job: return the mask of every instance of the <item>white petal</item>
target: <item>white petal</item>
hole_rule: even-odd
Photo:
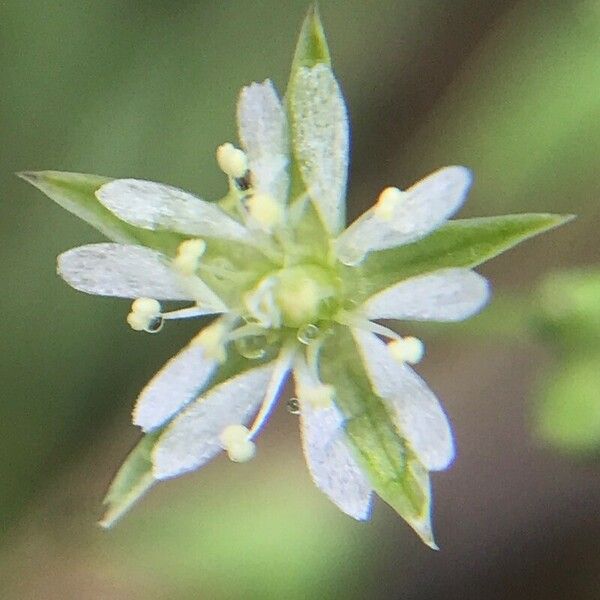
[[[290,112],[293,128],[293,148],[306,187],[324,223],[332,233],[337,233],[344,227],[345,215],[345,199],[348,165],[349,128],[347,110],[338,84],[329,66],[322,64],[309,68],[300,68],[294,80],[290,102]]]
[[[396,425],[401,435],[406,438],[418,458],[428,470],[442,470],[452,462],[455,453],[451,429],[446,415],[434,394],[417,374],[409,367],[394,360],[385,343],[373,334],[362,330],[352,329],[353,333],[366,368],[376,393],[389,402],[390,407],[394,414]]]
[[[215,204],[204,201],[187,192],[167,185],[135,179],[118,179],[103,185],[96,193],[98,200],[107,208],[117,216],[128,223],[141,228],[153,230],[172,230],[186,235],[214,237],[247,242],[251,241],[248,231],[239,223],[227,215]]]
[[[288,127],[286,113],[270,80],[260,83],[255,83],[243,88],[239,98],[237,114],[240,140],[247,155],[253,186],[258,192],[266,194],[282,203],[286,203],[289,185],[288,167],[289,163],[289,150]]]
[[[74,288],[86,293],[127,298],[149,297],[164,300],[188,300],[192,298],[182,286],[182,281],[169,267],[164,256],[157,252],[141,246],[102,243],[77,247],[58,256],[58,274]]]
[[[367,520],[370,514],[372,489],[352,454],[344,437],[343,418],[335,405],[325,408],[313,408],[311,403],[300,398],[301,408],[301,423],[303,448],[308,467],[315,485],[324,493],[345,513],[358,520]],[[296,371],[294,377],[299,378]]]
[[[162,425],[202,391],[209,381],[219,363],[215,360],[207,357],[205,348],[194,339],[190,344],[168,361],[164,366],[151,380],[143,390],[137,400],[133,413],[133,422],[147,432],[152,430]]]
[[[485,278],[473,271],[466,269],[455,268],[438,270],[428,274],[407,279],[372,296],[366,301],[360,310],[369,319],[429,320],[440,321],[459,321],[467,318],[478,312],[488,301],[490,294],[489,284]]]
[[[231,378],[213,388],[190,405],[169,424],[159,439],[153,451],[153,472],[156,479],[166,479],[200,467],[210,460],[222,450],[219,439],[221,432],[229,425],[245,424],[260,406],[274,369],[273,363],[269,363]]]
[[[408,244],[424,237],[442,225],[462,206],[472,182],[471,172],[465,167],[451,166],[440,169],[418,182],[403,193],[403,197],[390,214],[382,218],[375,207],[369,209],[343,232],[336,241],[336,252],[339,259],[346,264],[357,264],[369,251],[385,249]]]

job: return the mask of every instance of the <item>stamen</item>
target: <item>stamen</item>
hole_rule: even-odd
[[[395,210],[399,203],[401,202],[404,192],[395,187],[388,187],[381,192],[373,209],[376,216],[385,221],[391,221],[393,218]]]
[[[268,419],[273,409],[277,402],[281,388],[285,382],[286,376],[291,366],[296,349],[288,346],[283,349],[278,358],[270,381],[268,385],[263,402],[250,430],[249,439],[254,439]]]
[[[280,203],[267,194],[252,194],[246,199],[246,206],[250,217],[251,223],[255,223],[259,228],[268,233],[272,233],[273,229],[282,224],[284,220],[284,210]]]
[[[163,320],[171,320],[193,318],[204,316],[211,314],[215,314],[212,309],[206,309],[198,305],[167,312],[163,312],[162,315]]]
[[[219,440],[224,450],[226,450],[230,459],[234,462],[246,462],[250,460],[255,456],[256,450],[256,446],[249,438],[250,432],[244,425],[230,425],[223,430],[219,437]]]
[[[317,363],[313,363],[309,364],[304,357],[299,356],[295,364],[296,384],[296,391],[301,402],[309,402],[315,409],[328,407],[332,404],[335,393],[333,386],[321,382],[319,376]]]
[[[150,298],[138,298],[132,303],[131,310],[126,319],[131,328],[137,331],[145,331],[149,333],[157,333],[162,327],[162,321],[161,305],[157,300]]]
[[[274,293],[277,282],[277,278],[273,276],[262,279],[255,289],[245,295],[244,302],[251,316],[264,328],[280,328],[282,319],[281,313],[275,300]]]
[[[388,344],[388,348],[395,359],[401,363],[416,364],[422,360],[425,350],[423,342],[420,339],[410,336],[394,340],[393,340]]]
[[[225,143],[217,148],[216,156],[219,166],[224,173],[235,180],[238,179],[243,178],[248,170],[248,162],[246,154],[241,150],[235,147],[230,143]]]
[[[173,265],[182,275],[193,275],[198,268],[200,259],[206,250],[206,244],[204,240],[200,239],[191,239],[183,242],[177,247],[177,254],[173,261]]]
[[[359,315],[343,310],[341,310],[335,315],[334,320],[341,324],[370,332],[392,340],[397,340],[402,339],[400,335],[392,330],[384,326],[364,318]]]
[[[307,346],[306,351],[306,359],[308,368],[318,377],[319,359],[319,354],[322,347],[326,338],[321,337],[314,340]]]

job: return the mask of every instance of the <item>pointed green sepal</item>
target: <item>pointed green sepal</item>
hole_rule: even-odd
[[[182,239],[180,235],[165,231],[153,231],[141,229],[124,222],[102,205],[96,197],[95,193],[103,185],[112,179],[95,175],[53,171],[42,171],[34,172],[30,171],[16,174],[37,188],[62,207],[86,222],[111,240],[119,243],[144,245],[172,256]]]
[[[399,434],[383,400],[374,393],[371,383],[359,357],[359,353],[354,340],[347,328],[338,326],[324,344],[321,356],[321,373],[324,382],[334,386],[336,404],[345,417],[345,433],[355,455],[377,494],[401,515],[429,547],[437,549],[433,536],[430,519],[431,501],[429,474],[416,458]]]
[[[150,489],[155,482],[152,472],[151,452],[160,434],[160,430],[144,436],[130,453],[118,471],[110,486],[103,503],[108,507],[99,525],[104,528],[110,528]]]
[[[370,296],[406,278],[445,268],[472,268],[500,254],[522,242],[534,236],[559,226],[573,219],[571,215],[564,216],[551,214],[520,214],[451,221],[430,235],[412,244],[370,253],[359,267],[344,269],[350,288],[357,291],[353,297],[356,302],[363,301]]]
[[[295,51],[291,69],[290,82],[294,79],[295,73],[302,67],[312,67],[321,63],[331,65],[331,58],[323,26],[321,21],[317,4],[315,3],[309,9],[303,23]]]

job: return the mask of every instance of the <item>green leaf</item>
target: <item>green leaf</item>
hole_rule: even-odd
[[[109,182],[110,178],[94,175],[52,171],[41,171],[37,172],[20,172],[18,176],[31,183],[59,205],[83,220],[112,240],[119,243],[143,245],[162,252],[168,255],[174,255],[177,247],[183,238],[179,234],[162,231],[151,231],[138,228],[123,222],[98,201],[95,194],[99,187]]]
[[[297,71],[302,67],[312,67],[321,63],[331,65],[331,58],[323,26],[320,17],[317,5],[313,4],[309,9],[303,23],[295,51],[291,69],[290,82],[294,79]]]
[[[367,475],[374,490],[402,516],[428,546],[436,548],[431,528],[430,517],[431,494],[428,472],[416,458],[399,435],[383,400],[374,393],[366,371],[363,367],[354,340],[346,327],[338,327],[325,343],[322,351],[321,370],[323,381],[334,386],[336,393],[336,404],[345,416],[345,433]]]
[[[348,288],[353,290],[353,300],[357,302],[363,301],[370,296],[406,278],[444,268],[457,267],[474,267],[496,256],[529,238],[570,221],[574,217],[549,214],[522,214],[451,221],[429,236],[412,244],[370,253],[358,268],[343,268],[343,275],[347,282]]]
[[[535,429],[540,438],[567,451],[580,453],[600,450],[600,368],[600,352],[584,357],[575,357],[561,364],[559,369],[554,376],[542,382],[541,388],[538,392]]]
[[[103,503],[109,507],[99,524],[105,528],[111,528],[117,520],[125,514],[133,504],[143,496],[155,482],[152,473],[151,452],[160,434],[160,431],[145,435],[142,439],[130,453],[118,471],[108,491]]]

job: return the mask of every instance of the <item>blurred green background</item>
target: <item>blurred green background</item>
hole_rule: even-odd
[[[578,213],[577,222],[516,249],[482,269],[493,280],[497,301],[471,329],[436,332],[420,370],[443,400],[454,423],[459,450],[454,467],[434,477],[436,533],[442,552],[427,550],[389,508],[378,502],[371,523],[357,524],[344,516],[312,486],[301,456],[296,418],[281,409],[260,441],[258,459],[242,467],[220,458],[201,472],[157,487],[114,531],[102,532],[95,524],[109,480],[138,435],[128,418],[135,395],[155,370],[193,335],[188,323],[174,323],[158,336],[137,335],[124,324],[128,303],[78,295],[55,276],[55,255],[73,246],[101,238],[12,174],[23,169],[53,169],[143,178],[172,183],[214,199],[226,189],[213,157],[216,145],[235,138],[234,107],[240,86],[269,76],[283,89],[306,2],[71,0],[56,2],[4,0],[0,5],[0,127],[1,329],[0,474],[0,597],[10,599],[227,599],[232,598],[597,599],[600,587],[600,463],[600,343],[598,335],[571,339],[565,351],[557,339],[572,328],[543,325],[505,335],[506,323],[524,307],[534,316],[548,306],[531,294],[549,270],[591,267],[599,260],[600,52],[600,1],[548,1],[322,0],[321,9],[337,71],[347,96],[354,129],[349,214],[356,217],[386,185],[405,186],[442,165],[465,164],[475,170],[476,182],[463,216],[533,211]],[[589,442],[578,444],[579,425],[596,422],[598,445]],[[573,441],[585,454],[561,451],[544,440]],[[569,391],[575,401],[585,398],[583,415],[573,419]]]

